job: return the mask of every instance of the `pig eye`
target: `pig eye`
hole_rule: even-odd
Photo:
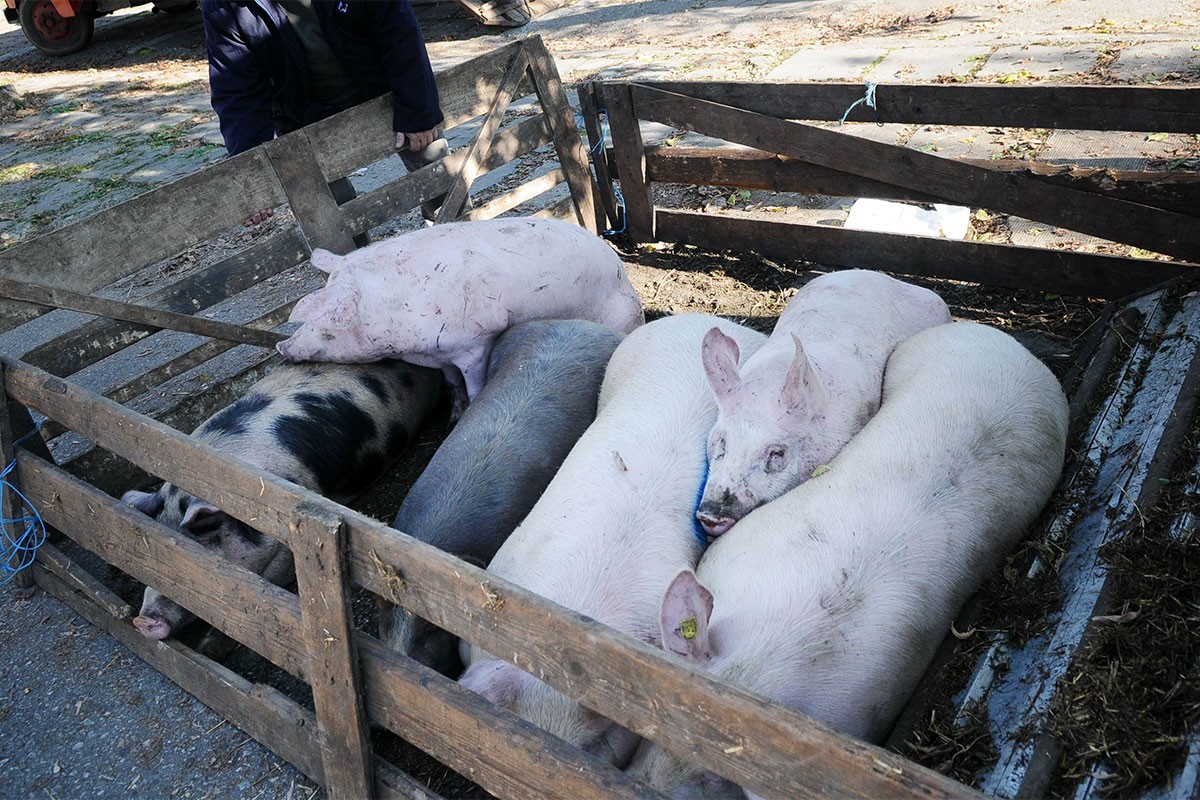
[[[783,470],[786,466],[786,449],[782,447],[771,448],[767,455],[764,470],[768,473],[773,473]]]
[[[718,460],[724,457],[726,448],[725,438],[714,439],[710,445],[710,460]]]

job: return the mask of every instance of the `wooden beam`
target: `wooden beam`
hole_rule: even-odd
[[[451,189],[445,196],[436,216],[435,223],[442,224],[456,218],[460,213],[468,196],[469,188],[479,173],[497,130],[520,82],[524,78],[529,65],[526,49],[522,48],[516,52],[493,98],[486,117],[469,147],[453,179]]]
[[[488,203],[476,207],[460,218],[464,220],[490,219],[509,211],[563,183],[566,176],[561,168],[555,168],[549,172],[520,184],[516,189],[493,198]],[[572,207],[575,207],[572,199]]]
[[[527,39],[525,48],[536,93],[552,130],[559,162],[566,175],[566,182],[576,209],[577,223],[594,233],[599,233],[592,181],[587,157],[574,120],[574,115],[563,88],[554,60],[539,35]]]
[[[603,92],[604,107],[610,127],[617,171],[621,177],[621,191],[624,207],[623,214],[626,229],[635,242],[655,241],[655,207],[646,173],[646,163],[643,143],[631,93],[630,86],[621,84],[605,84]]]
[[[322,248],[343,256],[355,249],[353,236],[343,217],[326,178],[321,170],[311,141],[303,129],[263,145],[280,184],[283,188],[295,217],[311,248]]]
[[[833,169],[928,193],[955,203],[1013,214],[1185,259],[1200,259],[1200,226],[1190,217],[1048,183],[1021,174],[1004,174],[907,148],[884,144],[840,132],[766,116],[634,84],[629,87],[639,117],[689,129],[759,149],[809,161]]]
[[[297,506],[291,528],[304,637],[307,647],[310,680],[316,712],[327,791],[333,800],[354,800],[373,796],[371,751],[356,650],[353,642],[354,628],[349,592],[350,584],[344,569],[345,527],[337,516],[326,509],[307,504]]]
[[[876,84],[875,94],[879,121],[886,123],[933,124],[970,126],[1190,133],[1200,132],[1200,89],[1194,86],[1160,87],[1072,85],[1009,86],[1005,85],[893,84]],[[839,121],[850,105],[864,97],[864,83],[801,83],[649,81],[644,86],[731,106],[782,119]],[[863,104],[851,114],[850,120],[876,122],[876,112]]]
[[[952,279],[1013,288],[1028,288],[1074,296],[1116,299],[1177,276],[1198,274],[1196,264],[1125,258],[1061,250],[860,231],[842,228],[681,211],[659,210],[659,234],[663,241],[680,242],[720,251],[756,252],[771,258],[800,259],[828,266],[872,268],[900,274]]]
[[[601,202],[597,212],[598,229],[614,229],[620,226],[615,195],[613,189],[613,171],[609,169],[610,157],[605,141],[606,136],[600,118],[600,113],[596,98],[597,86],[596,82],[586,82],[578,86],[578,95],[589,144],[588,153],[594,172],[596,190]]]
[[[40,529],[31,536],[24,532],[17,532],[18,520],[28,515],[23,506],[19,505],[17,496],[8,486],[0,485],[0,513],[13,529],[12,535],[5,527],[3,542],[7,547],[11,543],[14,547],[3,563],[3,571],[6,576],[11,573],[11,582],[16,598],[25,599],[32,593],[33,577],[29,570],[36,554],[30,549],[39,543]],[[21,415],[22,407],[6,396],[5,406],[0,416],[0,467],[4,472],[4,479],[14,487],[20,483],[16,475],[9,476],[11,470],[16,470],[15,455],[16,440],[21,435],[15,431],[13,421]],[[4,364],[0,364],[0,390],[6,385]]]

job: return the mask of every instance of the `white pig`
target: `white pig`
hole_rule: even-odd
[[[709,315],[680,315],[653,321],[629,335],[612,355],[601,390],[596,420],[577,442],[535,506],[492,559],[489,571],[570,609],[586,615],[642,641],[657,643],[660,600],[668,582],[682,569],[693,567],[702,549],[693,518],[705,463],[704,438],[717,412],[700,363],[699,344],[706,331],[716,326],[751,352],[765,340],[764,335]],[[585,708],[516,667],[471,646],[464,654],[463,685],[586,751],[618,766],[627,761],[637,743],[634,734]]]
[[[888,363],[881,410],[830,464],[830,470],[745,516],[734,535],[720,538],[705,554],[696,573],[681,571],[661,601],[663,647],[732,682],[816,718],[849,735],[876,741],[887,734],[960,608],[1019,539],[1049,498],[1062,469],[1067,428],[1067,402],[1051,372],[1007,334],[973,323],[959,322],[924,331],[899,346]],[[635,757],[631,772],[674,797],[729,796],[731,784],[647,741]]]
[[[626,334],[644,321],[640,299],[629,281],[619,257],[604,240],[574,224],[556,220],[503,218],[438,225],[380,241],[341,257],[317,248],[312,255],[313,266],[329,274],[327,286],[299,300],[290,318],[303,324],[277,348],[286,359],[353,363],[391,357],[442,370],[456,391],[456,407],[459,412],[484,384],[488,356],[495,337],[514,324],[533,319],[570,318],[591,320]]]
[[[819,276],[803,286],[784,309],[767,344],[745,360],[739,373],[737,345],[715,329],[703,340],[703,361],[720,410],[708,442],[709,473],[697,517],[710,537],[721,536],[752,509],[779,496],[809,478],[817,467],[826,464],[878,409],[885,361],[896,345],[921,330],[951,321],[946,303],[933,292],[870,270],[847,270]]]

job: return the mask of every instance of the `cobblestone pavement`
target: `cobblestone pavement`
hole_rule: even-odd
[[[1200,79],[1200,2],[1172,0],[1015,0],[1006,3],[899,0],[888,4],[831,0],[580,0],[516,30],[500,31],[476,25],[450,3],[418,7],[435,67],[439,69],[532,33],[543,35],[567,84],[591,78],[668,78],[783,81],[816,81],[1176,84]],[[27,797],[308,797],[313,785],[49,597],[17,603],[0,595],[0,774],[6,775],[0,795]],[[144,6],[99,19],[94,44],[79,54],[54,60],[35,52],[16,27],[0,23],[0,247],[48,232],[210,164],[225,155],[208,98],[202,32],[197,13],[153,14]],[[1196,135],[1044,133],[1005,135],[940,127],[887,126],[869,135],[953,156],[1034,155],[1128,168],[1150,161],[1196,157]],[[1050,232],[1017,224],[1012,241],[1043,242]]]

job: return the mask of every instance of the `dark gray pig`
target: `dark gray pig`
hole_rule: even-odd
[[[406,448],[423,420],[434,408],[443,392],[440,372],[395,360],[357,365],[318,363],[282,364],[251,387],[245,395],[201,424],[192,437],[271,473],[329,497],[344,499],[362,490],[378,476],[388,461]],[[166,482],[155,492],[128,491],[121,499],[171,528],[178,528],[208,548],[220,551],[227,559],[281,586],[294,579],[293,558],[289,548],[176,486]],[[140,613],[132,623],[146,638],[165,639],[195,617],[191,613],[151,587],[146,588]]]
[[[487,381],[407,495],[392,527],[466,560],[485,566],[541,495],[571,448],[595,417],[597,398],[606,364],[623,336],[608,327],[581,320],[528,321],[511,327],[499,337],[490,356]],[[400,607],[384,604],[380,616],[381,638],[394,649],[449,675],[461,666],[454,637]]]

